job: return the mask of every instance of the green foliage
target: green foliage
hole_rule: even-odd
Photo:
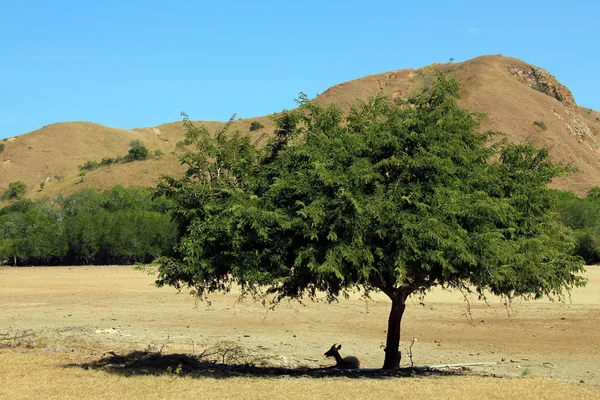
[[[41,202],[17,201],[0,210],[0,262],[8,262],[18,265],[85,264],[130,264],[138,262],[149,262],[158,256],[170,254],[176,242],[177,229],[168,212],[170,202],[163,197],[151,198],[147,188],[126,188],[116,186],[103,193],[87,190],[65,197],[59,196],[50,203]]]
[[[143,144],[141,140],[137,139],[130,142],[130,149],[127,155],[123,156],[118,156],[115,158],[109,157],[105,157],[99,162],[91,160],[79,166],[80,173],[79,176],[85,176],[85,172],[94,170],[100,167],[106,167],[116,163],[123,163],[144,160],[148,158],[150,152]],[[155,150],[153,154],[154,154],[156,158],[160,158],[164,153],[159,150]],[[55,176],[55,180],[59,177],[63,179],[65,178],[62,176]]]
[[[534,123],[533,124],[539,127],[543,130],[547,130],[547,127],[543,121],[539,120],[538,121],[534,121]]]
[[[0,143],[0,153],[2,153],[5,149],[5,145],[4,143]]]
[[[264,128],[264,125],[258,121],[252,121],[251,125],[250,126],[250,131],[256,131]]]
[[[392,299],[384,368],[398,368],[399,358],[400,322],[410,294],[424,294],[433,286],[490,292],[504,296],[540,297],[546,295],[560,298],[565,290],[584,283],[582,259],[571,254],[575,244],[567,229],[555,221],[551,213],[552,196],[545,185],[571,169],[551,162],[548,149],[537,149],[530,144],[511,145],[504,140],[492,143],[493,133],[476,134],[480,120],[457,106],[458,83],[440,76],[437,82],[411,104],[393,104],[379,97],[353,109],[345,119],[337,106],[323,108],[301,96],[299,109],[275,116],[276,135],[261,152],[248,138],[222,130],[212,136],[205,128],[194,128],[185,116],[188,133],[180,148],[187,171],[182,180],[163,176],[155,192],[174,200],[173,215],[182,235],[173,257],[160,257],[157,285],[189,286],[199,295],[229,289],[234,282],[240,284],[244,293],[274,295],[275,302],[286,297],[316,296],[321,290],[332,300],[352,289],[382,291]]]
[[[128,153],[124,158],[124,162],[139,161],[144,160],[148,157],[149,151],[138,138],[130,143],[130,149]]]
[[[8,188],[4,192],[2,196],[3,199],[12,200],[19,199],[25,194],[26,190],[26,184],[21,181],[17,181],[9,183]]]
[[[60,182],[64,181],[65,178],[64,175],[55,175],[54,178],[56,181]]]
[[[115,158],[108,157],[103,157],[100,163],[100,166],[109,166],[116,162]]]
[[[596,264],[600,263],[600,187],[594,187],[589,190],[586,198],[580,198],[570,192],[553,191],[555,199],[555,210],[558,212],[560,221],[573,230],[573,234],[577,241],[576,253],[584,259],[587,264]]]
[[[82,165],[81,165],[78,167],[80,171],[80,172],[91,171],[97,169],[100,165],[98,162],[94,161],[88,161]]]
[[[43,182],[40,182],[40,190],[43,190],[45,186],[45,182],[41,181]]]

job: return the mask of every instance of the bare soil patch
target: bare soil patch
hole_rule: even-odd
[[[0,348],[0,354],[16,354],[25,350],[63,358],[66,364],[84,365],[115,356],[128,356],[133,351],[164,354],[196,354],[219,345],[245,348],[257,359],[267,359],[268,367],[317,368],[332,363],[321,355],[334,343],[342,343],[341,356],[353,354],[359,357],[366,368],[379,368],[383,361],[383,344],[390,301],[377,294],[372,301],[361,300],[357,295],[330,305],[324,302],[284,303],[272,312],[251,301],[238,302],[238,293],[210,296],[210,303],[197,301],[185,293],[178,294],[173,288],[155,289],[152,277],[128,267],[92,267],[0,268]],[[587,267],[588,287],[574,291],[570,301],[563,303],[547,301],[515,302],[509,312],[499,298],[490,298],[487,304],[471,298],[470,315],[462,294],[435,290],[427,296],[423,306],[415,298],[405,314],[402,335],[403,367],[410,364],[407,351],[413,337],[417,339],[412,349],[414,363],[419,366],[461,363],[496,362],[495,365],[471,366],[461,373],[508,377],[544,377],[570,383],[600,392],[600,335],[600,267]]]

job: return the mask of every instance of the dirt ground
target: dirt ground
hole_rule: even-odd
[[[273,312],[250,300],[239,303],[236,293],[210,296],[210,303],[197,301],[186,293],[178,293],[172,288],[157,289],[153,284],[153,277],[129,267],[88,267],[0,268],[0,345],[22,341],[45,353],[76,352],[88,359],[98,357],[107,352],[142,349],[195,353],[219,343],[231,342],[272,357],[282,366],[317,366],[332,363],[322,355],[334,343],[342,343],[342,356],[351,354],[359,357],[364,367],[377,368],[382,365],[386,325],[390,302],[383,295],[375,295],[372,301],[361,300],[358,296],[332,304],[321,302],[283,303]],[[460,293],[437,290],[427,295],[423,306],[415,298],[405,312],[402,329],[403,367],[411,364],[407,353],[413,337],[417,339],[411,350],[415,365],[495,362],[496,364],[470,367],[475,374],[517,377],[525,376],[553,378],[600,392],[600,267],[592,266],[587,269],[588,286],[573,292],[571,299],[564,303],[547,301],[514,302],[509,311],[498,298],[488,298],[488,304],[471,298],[469,313],[467,304]],[[13,339],[25,333],[24,339]]]

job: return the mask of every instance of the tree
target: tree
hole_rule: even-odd
[[[226,291],[236,282],[244,294],[273,295],[272,301],[325,294],[330,302],[356,288],[367,295],[375,289],[386,294],[391,301],[383,369],[397,369],[400,363],[400,327],[408,296],[423,295],[434,286],[511,297],[538,298],[546,295],[562,299],[565,291],[584,284],[582,259],[571,254],[575,243],[567,228],[556,221],[551,212],[552,196],[546,186],[553,177],[569,172],[569,168],[550,161],[548,149],[536,149],[532,144],[510,144],[503,140],[494,142],[495,133],[476,133],[481,118],[457,107],[458,83],[441,75],[431,88],[410,104],[394,104],[378,97],[352,110],[345,119],[338,106],[323,108],[301,96],[299,109],[276,116],[276,137],[261,150],[237,133],[228,136],[226,128],[214,135],[185,121],[188,130],[182,162],[189,168],[183,178],[162,177],[155,193],[173,199],[173,214],[182,234],[173,256],[159,258],[158,286],[190,287],[199,297],[215,291]]]
[[[264,128],[264,125],[258,121],[252,121],[252,122],[249,129],[252,133],[252,131],[256,131],[261,129]]]
[[[17,181],[9,183],[8,187],[3,194],[3,198],[11,200],[17,199],[23,196],[23,195],[26,191],[26,184],[21,181]]]
[[[125,157],[125,161],[137,161],[144,160],[148,157],[149,151],[143,144],[141,140],[137,139],[130,142],[130,149],[128,153]]]

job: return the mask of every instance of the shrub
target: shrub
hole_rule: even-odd
[[[55,175],[54,178],[56,181],[60,182],[64,181],[65,177],[62,175]]]
[[[5,144],[4,143],[0,143],[0,153],[1,153],[3,152],[5,148]]]
[[[94,170],[98,168],[100,164],[96,161],[88,161],[82,165],[79,166],[79,170],[83,172],[84,171],[89,171]]]
[[[138,138],[130,143],[130,149],[128,153],[124,158],[125,163],[126,162],[144,160],[148,157],[149,151]]]
[[[165,154],[160,150],[155,150],[154,152],[154,156],[157,158],[159,158],[163,156]]]
[[[265,126],[258,121],[253,121],[250,126],[250,131],[256,131],[261,129]]]
[[[115,158],[107,157],[104,158],[103,157],[100,163],[101,166],[108,166],[114,163],[115,163]]]
[[[26,184],[21,181],[17,181],[9,183],[8,188],[4,192],[2,196],[4,198],[10,200],[17,199],[21,197],[26,191]]]
[[[539,120],[538,121],[534,121],[534,123],[533,124],[539,127],[543,130],[547,130],[547,127],[543,121]]]

